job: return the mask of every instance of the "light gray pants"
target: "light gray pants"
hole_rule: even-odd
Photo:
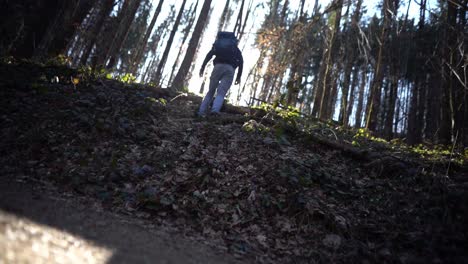
[[[215,65],[210,78],[210,82],[209,89],[202,102],[198,114],[201,115],[205,115],[216,91],[216,96],[211,109],[211,113],[219,113],[220,110],[224,102],[224,98],[228,91],[233,81],[234,75],[234,69],[232,65],[219,63]]]

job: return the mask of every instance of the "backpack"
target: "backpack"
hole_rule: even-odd
[[[221,58],[224,59],[230,59],[235,56],[234,55],[236,46],[237,48],[237,43],[238,41],[233,32],[226,32],[220,31],[217,35],[216,41],[214,42],[213,46],[215,53],[216,56]]]

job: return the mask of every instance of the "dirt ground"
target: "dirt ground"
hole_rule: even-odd
[[[153,225],[150,221],[137,219],[103,210],[98,203],[89,199],[72,197],[53,188],[22,182],[18,179],[8,179],[3,178],[0,182],[0,253],[0,263],[168,263],[241,263],[232,257],[222,253],[207,241],[200,242],[189,238],[168,227]],[[244,259],[242,264],[249,261]]]
[[[468,182],[466,166],[453,164],[450,157],[440,160],[431,160],[390,144],[358,138],[351,131],[315,120],[299,120],[278,113],[233,107],[219,116],[197,119],[194,114],[200,102],[197,96],[171,93],[164,89],[83,76],[70,69],[45,68],[28,64],[0,65],[0,251],[0,260],[6,263],[94,263],[278,263],[466,263],[468,258]],[[69,83],[70,75],[80,78],[79,85]],[[54,76],[60,76],[60,84],[48,82]]]

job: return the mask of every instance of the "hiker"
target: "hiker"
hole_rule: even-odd
[[[216,56],[213,62],[214,66],[210,79],[209,89],[200,106],[198,113],[199,116],[205,116],[207,113],[211,103],[213,101],[211,109],[211,114],[219,114],[219,113],[224,102],[224,98],[228,91],[233,81],[235,69],[239,67],[235,83],[236,85],[240,83],[243,67],[243,58],[241,52],[237,47],[238,41],[233,32],[218,32],[216,40],[212,48],[206,56],[199,73],[202,78],[206,64],[210,61],[213,56]],[[216,91],[216,96],[214,100],[212,99]]]

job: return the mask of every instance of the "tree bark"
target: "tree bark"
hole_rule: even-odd
[[[383,135],[385,139],[389,140],[393,138],[393,129],[395,110],[395,106],[397,97],[399,80],[400,76],[401,59],[400,44],[401,42],[400,33],[395,20],[397,19],[397,11],[399,7],[399,0],[396,0],[391,7],[393,12],[395,12],[393,18],[391,25],[392,36],[391,39],[391,55],[389,55],[391,59],[390,64],[390,73],[389,80],[390,84],[388,97],[387,104],[387,110],[384,118]],[[406,21],[403,22],[405,25]]]
[[[218,31],[222,31],[224,29],[226,22],[227,20],[228,22],[228,17],[230,10],[229,8],[230,0],[226,0],[226,3],[223,9],[223,11],[220,18],[218,25]]]
[[[155,25],[157,19],[162,8],[162,7],[164,0],[160,0],[149,25],[144,36],[144,37],[139,44],[138,47],[136,54],[133,60],[132,65],[130,69],[130,72],[135,75],[137,71],[142,59],[150,37]]]
[[[323,75],[319,84],[322,88],[320,89],[323,91],[320,99],[319,112],[319,119],[326,119],[330,118],[331,112],[330,106],[330,101],[332,101],[333,91],[333,85],[331,82],[331,72],[333,68],[334,63],[332,55],[333,51],[337,49],[336,48],[335,40],[340,29],[341,15],[343,4],[343,0],[336,0],[335,4],[337,5],[336,11],[336,16],[334,25],[330,32],[328,44],[325,50],[325,61],[322,62],[324,66],[324,70]]]
[[[197,1],[194,8],[189,10],[190,12],[190,17],[186,27],[185,27],[183,31],[183,35],[180,47],[172,68],[168,83],[171,84],[177,67],[179,63],[180,57],[182,55],[184,47],[189,35],[195,21],[196,13],[198,6],[199,1],[197,0]]]
[[[382,5],[383,22],[381,34],[379,40],[379,45],[376,65],[375,68],[374,78],[372,82],[369,101],[370,101],[370,105],[368,110],[366,124],[366,128],[372,131],[376,131],[378,123],[378,114],[380,109],[381,93],[384,74],[383,67],[384,69],[384,51],[386,47],[385,42],[386,44],[388,33],[388,25],[390,13],[390,0],[384,0],[383,7]]]
[[[450,83],[453,94],[453,118],[454,122],[453,129],[453,142],[460,146],[468,146],[468,91],[468,80],[466,67],[468,59],[466,59],[468,47],[466,37],[467,30],[466,23],[466,16],[468,9],[468,0],[456,2],[449,1],[449,7],[451,10],[449,19],[450,31],[450,54],[451,54],[449,63],[450,67]]]
[[[125,41],[126,40],[132,24],[136,15],[137,11],[141,4],[141,0],[126,0],[128,8],[122,10],[123,14],[123,17],[120,23],[119,28],[116,34],[107,54],[106,61],[108,57],[108,62],[106,68],[111,69],[114,67],[118,60],[119,53]]]
[[[339,121],[342,125],[347,126],[349,118],[348,103],[349,87],[351,80],[352,65],[356,63],[356,58],[355,51],[356,49],[355,40],[351,40],[347,37],[344,42],[346,53],[344,57],[346,64],[344,68],[344,78],[343,82],[341,106],[340,111]],[[360,20],[361,12],[362,0],[358,0],[356,4],[356,8],[352,17],[351,22],[350,33],[347,33],[346,37],[347,36],[351,35],[357,37],[358,35],[358,24]],[[353,91],[351,91],[351,98],[353,95]],[[354,86],[351,88],[354,89]]]
[[[158,65],[158,66],[155,77],[155,83],[159,85],[161,84],[161,79],[164,67],[166,63],[170,50],[171,50],[174,37],[178,29],[182,16],[183,15],[186,2],[186,0],[183,0],[181,7],[177,16],[171,32],[161,59]]]
[[[243,22],[242,16],[243,18],[243,12],[244,8],[245,0],[240,0],[242,1],[241,4],[238,15],[236,21],[235,26],[233,31],[237,38],[239,37],[242,26],[242,20]]]
[[[89,0],[74,0],[72,1],[67,1],[63,2],[61,9],[57,12],[53,23],[49,25],[48,29],[34,53],[36,58],[42,58],[48,56],[56,56],[60,54],[65,54],[67,45],[76,32],[77,27],[81,25],[82,22],[93,6],[93,1]]]
[[[113,9],[115,0],[102,0],[100,9],[96,23],[93,27],[91,32],[90,34],[90,38],[87,42],[84,49],[82,56],[81,54],[80,63],[81,65],[85,65],[88,60],[95,45],[99,34],[101,31],[104,25],[104,23],[109,16]]]
[[[353,76],[350,93],[350,98],[347,106],[346,113],[346,114],[343,119],[343,124],[344,126],[348,126],[349,124],[349,119],[352,114],[356,95],[356,88],[358,84],[359,78],[359,70],[358,66],[355,66],[352,76]]]
[[[203,30],[207,22],[207,18],[209,13],[212,0],[205,0],[203,5],[193,33],[191,38],[184,58],[172,85],[171,88],[172,90],[177,91],[183,90],[186,82],[186,78],[193,60]]]
[[[363,108],[364,94],[365,88],[367,81],[367,68],[368,67],[364,66],[362,72],[361,83],[359,89],[358,98],[358,102],[356,110],[355,121],[355,126],[356,128],[360,128],[362,123],[362,116]]]
[[[422,142],[423,137],[424,111],[426,84],[425,85],[426,73],[426,67],[424,61],[424,46],[422,45],[423,41],[422,39],[425,20],[425,10],[426,0],[422,0],[420,7],[420,14],[418,30],[416,37],[417,47],[416,60],[417,64],[421,66],[421,71],[416,74],[411,100],[410,111],[408,115],[408,121],[407,144],[414,145]]]

